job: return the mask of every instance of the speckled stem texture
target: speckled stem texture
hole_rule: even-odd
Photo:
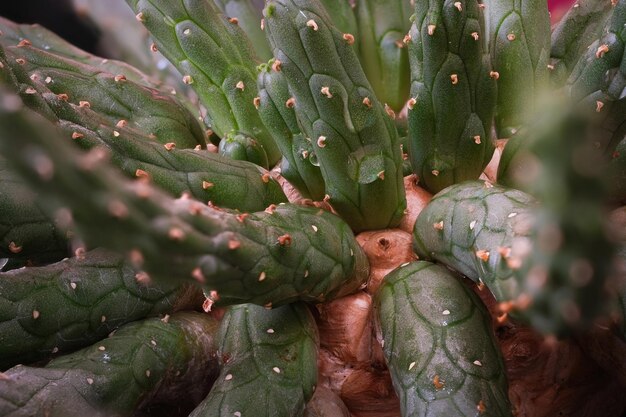
[[[531,117],[536,108],[537,101],[546,91],[549,75],[548,65],[550,57],[550,21],[546,0],[485,0],[481,3],[484,5],[485,35],[484,39],[488,48],[494,70],[499,73],[498,84],[498,98],[495,121],[498,138],[507,138]]]
[[[245,33],[251,44],[255,54],[260,60],[268,60],[272,57],[271,48],[261,28],[261,22],[262,16],[261,11],[257,6],[253,0],[213,0],[227,18],[237,18],[237,23]]]
[[[292,302],[298,299],[317,302],[347,294],[359,288],[367,278],[368,263],[349,226],[338,217],[320,209],[283,204],[248,216],[217,209],[187,198],[174,200],[142,182],[130,183],[115,172],[102,160],[102,149],[97,149],[86,155],[79,155],[59,138],[44,135],[45,124],[26,111],[7,110],[0,115],[0,134],[13,140],[3,141],[0,150],[4,154],[11,152],[16,168],[44,195],[69,205],[77,225],[88,242],[117,250],[129,250],[133,259],[155,278],[175,282],[196,281],[207,290],[213,302],[223,305],[248,302],[269,306]],[[18,144],[22,146],[21,151],[15,152]]]
[[[477,296],[444,267],[426,262],[414,262],[396,269],[386,277],[378,295],[379,316],[384,344],[383,348],[396,392],[399,397],[403,417],[464,416],[490,416],[499,417],[512,416],[511,407],[508,400],[506,374],[503,361],[492,329],[490,316]]]
[[[613,6],[611,0],[580,0],[575,2],[561,19],[552,32],[551,38],[550,79],[553,86],[562,86],[567,79],[582,55],[586,52],[588,47],[602,35],[606,22],[612,14]]]
[[[42,368],[17,366],[4,373],[0,379],[0,414],[7,417],[47,416],[52,417],[82,417],[86,416],[109,417],[132,416],[137,409],[157,394],[166,396],[170,390],[182,394],[181,389],[187,389],[186,394],[203,388],[198,387],[211,382],[211,375],[217,374],[216,345],[217,320],[201,313],[184,312],[170,317],[166,320],[155,318],[129,324],[121,328],[110,337],[92,346],[54,360]]]
[[[59,260],[69,255],[69,244],[64,232],[57,227],[52,220],[41,207],[42,202],[38,199],[36,193],[32,192],[17,174],[11,170],[4,158],[0,158],[0,211],[2,215],[0,219],[0,258],[11,258],[38,263]]]
[[[258,306],[245,304],[231,307],[224,317],[220,330],[220,341],[219,354],[222,366],[220,374],[207,397],[192,413],[189,417],[295,417],[302,416],[307,402],[313,394],[317,380],[317,356],[319,348],[319,339],[315,322],[307,306],[301,303],[297,303],[270,310]]]
[[[206,138],[203,130],[193,114],[176,99],[175,95],[150,88],[124,77],[124,73],[111,73],[103,69],[98,65],[90,65],[48,50],[27,39],[17,42],[11,38],[0,37],[0,41],[9,59],[10,64],[18,80],[26,88],[30,81],[35,85],[39,84],[51,93],[58,96],[63,100],[87,107],[108,121],[110,125],[122,124],[125,129],[143,132],[156,142],[163,143],[173,143],[180,148],[193,148],[198,145],[205,147]],[[38,99],[34,96],[32,102]]]
[[[480,181],[471,181],[449,187],[436,195],[417,218],[414,229],[414,249],[421,259],[440,261],[475,281],[482,281],[491,291],[498,301],[507,301],[516,299],[524,290],[524,284],[515,273],[530,250],[536,203],[533,197],[523,192]]]
[[[274,60],[266,65],[261,65],[258,78],[259,98],[259,114],[273,136],[283,155],[281,166],[281,175],[287,179],[304,197],[322,201],[325,195],[325,187],[314,146],[303,134],[297,120],[294,108],[295,100],[291,96],[284,74],[278,69],[282,66]]]
[[[61,354],[95,343],[123,324],[150,316],[169,313],[187,307],[199,307],[203,301],[202,292],[187,285],[163,284],[159,285],[137,282],[136,270],[125,263],[122,256],[103,250],[94,250],[68,260],[42,267],[31,267],[0,273],[0,370],[19,364],[27,364],[57,353]]]
[[[412,83],[408,114],[409,121],[408,150],[412,166],[422,186],[435,193],[450,185],[467,180],[477,179],[491,158],[494,148],[492,133],[492,123],[496,101],[496,76],[483,49],[481,40],[484,35],[480,25],[481,17],[477,1],[454,2],[439,0],[417,1],[415,20],[410,32],[409,50]]]
[[[356,16],[359,30],[357,40],[359,44],[360,60],[366,75],[380,101],[391,107],[394,111],[399,112],[405,106],[410,86],[410,76],[409,63],[406,45],[403,40],[409,30],[411,24],[409,18],[413,12],[412,3],[408,0],[364,0],[356,2]]]
[[[280,152],[261,121],[253,104],[254,99],[257,95],[255,66],[257,59],[245,34],[234,20],[224,17],[212,1],[198,0],[126,0],[152,35],[159,50],[176,66],[183,76],[184,81],[194,89],[206,107],[213,124],[212,128],[221,137],[230,132],[241,132],[253,137],[263,146],[268,156],[269,163],[273,166],[280,158]]]
[[[56,123],[67,138],[83,148],[90,149],[97,146],[105,146],[112,151],[112,161],[130,177],[148,179],[160,188],[177,197],[184,193],[189,193],[197,199],[223,207],[249,211],[261,210],[269,205],[288,201],[279,185],[266,170],[254,164],[219,156],[204,149],[179,149],[197,145],[179,140],[179,132],[196,132],[200,127],[189,112],[174,98],[140,85],[132,85],[131,81],[115,81],[115,75],[103,72],[96,68],[68,62],[64,59],[32,46],[7,48],[8,59],[0,61],[8,63],[0,71],[8,73],[9,85],[17,90],[26,104],[39,113]],[[64,74],[66,85],[81,84],[83,80],[97,74],[97,79],[108,79],[106,88],[83,89],[80,93],[63,96],[60,92],[69,90],[57,85],[56,76],[60,71],[54,63],[59,60],[72,69]],[[154,135],[146,132],[142,123],[136,124],[134,120],[150,119],[150,124],[157,124],[164,118],[170,121],[172,130],[166,135]],[[145,100],[155,103],[162,102],[161,112],[148,115],[141,110]],[[121,98],[128,89],[142,96],[133,101],[125,101]],[[31,57],[24,65],[17,62],[27,49]],[[31,59],[44,60],[46,66],[33,66]],[[194,127],[187,131],[183,120],[177,118],[178,113]],[[204,136],[201,131],[198,141]]]
[[[325,183],[330,203],[355,231],[392,227],[398,224],[406,205],[402,177],[402,161],[398,136],[392,121],[378,101],[362,70],[350,40],[335,28],[319,1],[289,0],[269,1],[264,10],[266,33],[272,45],[275,58],[281,62],[281,67],[295,100],[295,111],[306,137],[312,141]]]

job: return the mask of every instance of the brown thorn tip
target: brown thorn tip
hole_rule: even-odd
[[[129,211],[126,205],[122,202],[118,200],[111,200],[108,205],[108,211],[112,217],[120,219],[125,218],[129,215]]]
[[[150,276],[145,272],[144,271],[140,271],[135,274],[135,281],[141,284],[147,284],[151,282]]]
[[[227,20],[232,24],[238,25],[239,24],[239,20],[235,17],[232,17]]]
[[[168,232],[168,236],[171,240],[178,241],[182,241],[185,236],[185,234],[183,230],[179,228],[175,227],[172,227]]]
[[[234,250],[238,249],[241,245],[241,242],[238,241],[233,239],[228,242],[228,247],[230,250]]]
[[[127,80],[126,76],[122,74],[119,74],[115,76],[114,79],[115,82],[123,82],[127,81]]]
[[[352,34],[348,33],[344,33],[343,35],[343,39],[350,45],[354,44],[355,40],[354,36]]]
[[[171,151],[171,150],[175,149],[176,145],[174,142],[170,142],[163,145],[164,147],[167,151]]]
[[[273,62],[272,66],[272,70],[276,72],[280,72],[282,69],[282,63],[280,60],[277,59]]]
[[[193,269],[191,273],[192,278],[198,282],[198,283],[203,284],[206,282],[206,279],[200,267],[197,267]]]
[[[290,245],[292,240],[291,236],[289,234],[285,234],[283,235],[278,237],[278,243],[282,246]]]
[[[393,109],[390,107],[385,103],[385,110],[389,117],[393,120],[397,119],[396,118],[396,115]]]
[[[362,102],[366,107],[371,108],[372,106],[371,101],[369,97],[365,97]]]
[[[214,183],[206,181],[202,181],[202,188],[205,190],[209,189],[213,187],[214,187]]]
[[[444,382],[437,374],[433,377],[433,384],[436,390],[440,390],[444,388],[445,384],[445,380]]]
[[[78,247],[74,252],[75,257],[80,260],[84,259],[84,256],[86,252],[86,249],[83,247]]]
[[[483,261],[483,262],[487,262],[489,259],[490,254],[489,251],[485,250],[477,250],[475,253],[476,257],[477,257]]]
[[[22,251],[23,247],[18,245],[13,241],[11,241],[8,246],[10,252],[16,254],[20,253]]]
[[[486,407],[483,401],[484,400],[480,400],[476,407],[477,411],[481,414],[484,414],[486,411]]]
[[[599,46],[595,54],[596,58],[602,58],[608,51],[609,53],[609,46],[606,44],[601,44],[603,45]]]
[[[147,171],[140,169],[136,169],[135,174],[136,177],[142,179],[148,180],[151,178],[149,173]]]
[[[269,173],[264,173],[261,178],[262,178],[263,183],[269,183],[271,177]]]
[[[293,108],[295,105],[295,99],[296,98],[292,97],[288,99],[285,104],[287,108]]]
[[[77,132],[73,132],[71,136],[73,140],[79,139],[84,137],[85,136],[81,133]]]
[[[32,44],[29,40],[25,39],[22,39],[17,45],[17,47],[21,47],[32,46]]]
[[[312,19],[311,19],[306,22],[307,27],[311,28],[315,31],[319,30],[318,29],[318,26],[316,22]]]
[[[597,102],[596,100],[596,112],[600,113],[603,107],[604,107],[604,103],[603,102],[598,100]]]

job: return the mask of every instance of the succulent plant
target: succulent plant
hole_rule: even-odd
[[[79,50],[47,30],[0,19],[0,214],[0,405],[0,415],[207,416],[520,416],[530,398],[509,395],[511,357],[500,351],[501,333],[519,328],[550,340],[582,340],[601,324],[613,355],[587,353],[598,367],[626,382],[626,365],[610,366],[626,348],[624,337],[624,234],[606,231],[618,223],[608,210],[626,203],[624,31],[626,0],[589,0],[577,2],[550,34],[547,4],[542,0],[505,1],[381,0],[377,1],[267,0],[262,10],[251,0],[128,0],[110,11],[97,2],[75,0],[84,13],[106,32],[107,13],[122,20],[135,15],[133,38],[111,37],[108,51],[122,57],[140,48],[158,55],[131,56],[132,65]],[[509,139],[500,161],[493,159],[496,138]],[[491,160],[498,184],[481,176]],[[363,397],[377,406],[358,406]],[[161,54],[171,62],[161,67]],[[626,406],[616,399],[613,409]]]

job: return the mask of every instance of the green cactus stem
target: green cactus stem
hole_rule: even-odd
[[[213,122],[212,129],[221,137],[230,132],[241,132],[255,138],[264,148],[271,166],[278,162],[281,156],[278,148],[262,123],[254,106],[253,102],[257,94],[255,65],[257,60],[247,38],[235,20],[224,17],[213,2],[201,0],[187,0],[180,2],[172,2],[168,0],[126,0],[154,38],[158,49],[176,66],[183,76],[184,82],[194,88]]]
[[[491,317],[475,294],[444,267],[426,262],[414,262],[402,266],[387,275],[378,295],[380,326],[382,330],[383,349],[391,374],[394,387],[399,397],[403,416],[513,416],[508,398],[505,368],[492,328]]]
[[[206,399],[191,413],[190,417],[223,417],[238,416],[283,417],[302,416],[306,402],[312,397],[317,381],[317,356],[319,348],[319,339],[315,322],[306,305],[300,303],[287,305],[273,310],[268,310],[258,306],[245,304],[231,307],[224,317],[220,329],[220,337],[219,356],[222,366],[220,374]]]
[[[435,193],[450,185],[464,181],[478,179],[493,154],[492,122],[496,100],[496,75],[483,51],[479,4],[475,1],[457,2],[453,3],[439,0],[417,3],[415,21],[410,32],[409,52],[411,61],[412,82],[409,106],[409,154],[413,168],[423,186]]]
[[[564,84],[577,63],[580,57],[586,53],[588,47],[601,36],[606,24],[613,10],[612,0],[580,0],[575,2],[561,19],[552,32],[551,39],[550,78],[553,85],[559,87]]]
[[[330,17],[335,27],[343,34],[349,34],[353,36],[355,40],[361,39],[360,38],[357,19],[354,9],[353,3],[349,0],[320,0],[321,3]],[[359,51],[359,42],[355,42],[354,45],[355,51]]]
[[[42,209],[40,200],[8,166],[4,158],[0,158],[0,212],[2,216],[0,220],[0,258],[15,258],[34,263],[42,263],[59,260],[69,255],[69,244],[66,236],[45,213]]]
[[[413,13],[411,2],[407,0],[397,1],[364,0],[356,3],[356,13],[359,31],[358,38],[360,49],[360,60],[366,75],[380,101],[385,103],[395,111],[400,112],[406,103],[410,86],[410,77],[409,62],[406,45],[404,41],[411,25],[409,18]]]
[[[252,0],[213,0],[224,15],[230,18],[236,18],[238,24],[247,36],[257,57],[264,61],[268,60],[272,57],[271,48],[263,32],[261,20],[262,16],[260,8],[256,6]]]
[[[8,84],[19,90],[24,101],[37,112],[58,123],[65,135],[81,147],[88,149],[102,145],[112,150],[112,161],[130,177],[148,178],[156,185],[174,196],[189,193],[199,200],[220,206],[245,211],[256,211],[261,210],[270,205],[288,201],[278,183],[263,169],[250,163],[228,159],[201,149],[178,149],[175,142],[160,144],[152,137],[135,128],[129,128],[126,120],[103,116],[87,105],[68,100],[50,91],[45,80],[40,77],[32,79],[19,63],[12,63],[2,70],[6,72],[11,68]]]
[[[0,17],[0,27],[3,33],[0,37],[0,44],[4,47],[14,46],[27,39],[34,47],[65,58],[93,67],[97,67],[106,72],[114,74],[124,74],[127,79],[139,84],[149,87],[166,91],[172,91],[172,86],[168,87],[161,82],[152,78],[131,65],[124,62],[112,59],[106,59],[95,56],[80,49],[69,43],[54,33],[39,25],[33,25],[17,24],[4,18]]]
[[[164,144],[173,143],[180,148],[193,148],[199,145],[203,148],[206,144],[206,137],[200,125],[194,116],[170,94],[166,94],[126,79],[123,74],[112,74],[67,58],[37,48],[23,40],[20,44],[4,47],[11,67],[20,82],[26,84],[30,81],[40,84],[63,100],[87,107],[120,128],[145,132],[153,140]],[[27,82],[20,72],[29,78]]]
[[[490,54],[493,68],[498,74],[498,96],[495,123],[498,138],[508,138],[532,115],[536,108],[536,102],[545,92],[549,79],[548,67],[550,56],[550,21],[546,0],[524,0],[518,1],[484,0],[485,43]]]
[[[305,197],[319,201],[325,197],[325,187],[313,144],[302,133],[294,111],[295,102],[290,93],[284,76],[280,69],[282,64],[272,59],[268,64],[259,66],[258,86],[259,92],[259,115],[274,138],[283,155],[283,159],[281,163],[281,174]]]
[[[0,273],[0,369],[6,369],[17,364],[30,363],[58,353],[63,353],[95,343],[123,324],[150,316],[169,313],[186,308],[194,308],[202,304],[203,296],[198,289],[189,285],[178,286],[173,284],[153,285],[141,282],[141,274],[124,262],[123,256],[99,249],[82,254],[78,257],[42,267],[31,267]]]
[[[585,112],[585,117],[592,119],[594,131],[594,147],[604,153],[605,157],[610,158],[619,142],[621,142],[626,134],[626,99],[623,94],[626,87],[626,68],[623,63],[626,47],[626,40],[623,30],[626,23],[626,0],[616,2],[602,32],[588,47],[580,58],[567,81],[566,87],[572,101],[578,104],[581,110]]]
[[[470,181],[449,187],[437,194],[419,215],[416,221],[414,231],[414,249],[421,259],[442,262],[471,279],[486,285],[498,301],[516,301],[524,292],[524,284],[515,273],[521,266],[530,249],[532,228],[536,205],[534,198],[523,192],[480,181]]]
[[[512,150],[507,154],[508,143],[503,154],[503,161],[507,161],[507,169],[497,174],[513,186],[527,190],[543,202],[531,231],[532,248],[522,266],[515,273],[521,281],[526,283],[526,291],[533,303],[522,314],[536,328],[547,333],[566,334],[572,329],[580,330],[589,327],[598,316],[606,313],[608,298],[605,287],[610,286],[613,274],[611,270],[614,244],[606,233],[606,201],[612,199],[611,193],[618,194],[620,185],[611,184],[620,179],[619,150],[608,164],[604,148],[598,141],[602,138],[595,119],[580,102],[570,106],[558,99],[536,117],[532,127],[519,132],[525,140],[514,141]]]
[[[131,416],[139,409],[150,401],[160,396],[197,399],[203,395],[203,391],[218,372],[216,355],[218,322],[209,315],[185,311],[164,319],[155,318],[129,324],[119,329],[110,337],[92,346],[53,360],[43,368],[17,366],[0,375],[0,414],[9,417],[44,415],[52,417],[82,417],[86,416],[109,417]]]
[[[336,30],[323,7],[318,1],[281,0],[268,2],[264,10],[266,32],[295,100],[295,110],[304,134],[312,141],[321,170],[330,203],[355,231],[392,227],[398,224],[406,206],[404,191],[402,184],[402,159],[397,133],[391,119],[378,101],[362,70],[352,46],[353,40]]]
[[[0,135],[11,139],[2,142],[0,152],[11,154],[18,170],[45,196],[69,204],[77,226],[88,243],[118,250],[128,250],[135,261],[143,260],[145,269],[153,278],[178,282],[192,281],[201,284],[209,296],[209,304],[225,305],[248,302],[267,306],[283,304],[299,300],[319,302],[356,291],[367,279],[368,263],[351,230],[339,217],[319,209],[290,205],[269,206],[265,211],[252,214],[239,214],[204,205],[189,198],[174,200],[140,181],[131,185],[104,162],[102,148],[81,156],[60,138],[51,138],[48,126],[26,111],[19,112],[19,97],[9,95],[0,118]]]
[[[223,137],[219,144],[219,154],[231,159],[251,162],[266,169],[269,169],[267,156],[262,146],[253,138],[244,134],[231,133],[230,133]]]

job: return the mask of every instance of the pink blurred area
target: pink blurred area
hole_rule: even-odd
[[[563,15],[576,0],[548,0],[548,5],[551,15],[551,20],[552,24],[558,22]]]

